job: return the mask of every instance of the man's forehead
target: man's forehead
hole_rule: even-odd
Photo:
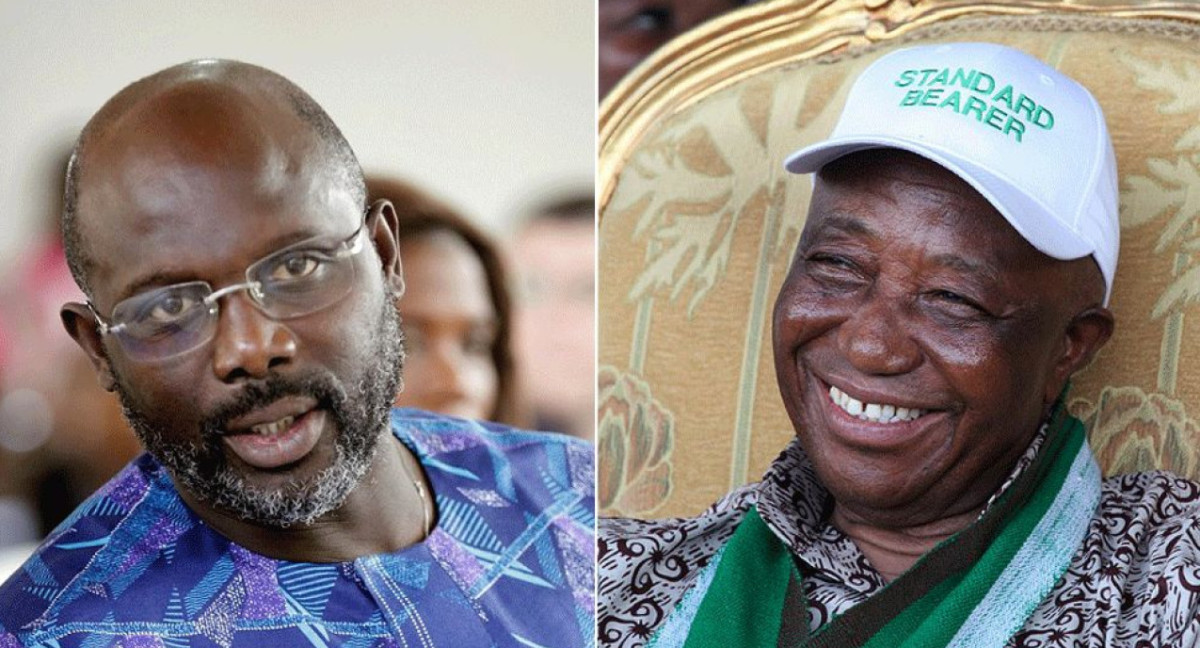
[[[938,163],[916,154],[898,149],[881,148],[858,151],[833,160],[821,168],[814,178],[818,185],[823,182],[857,186],[863,188],[893,182],[901,182],[922,187],[929,193],[958,197],[970,201],[979,201],[991,205],[977,190],[951,170]]]
[[[123,165],[147,161],[166,160],[198,165],[217,165],[245,172],[255,172],[288,163],[295,164],[315,147],[316,134],[296,114],[278,101],[271,101],[238,88],[201,80],[177,84],[133,102],[121,115],[112,116],[90,134],[81,152],[85,168],[90,172],[94,161],[106,168],[124,169]]]
[[[127,212],[131,202],[143,213],[164,215],[164,209],[190,200],[209,202],[226,195],[230,199],[279,200],[283,194],[318,194],[343,188],[336,164],[311,125],[302,120],[284,98],[206,79],[191,79],[143,93],[139,100],[124,102],[122,114],[109,116],[90,134],[81,152],[83,172],[78,182],[83,215],[105,215],[107,206],[115,204]]]
[[[124,113],[113,118],[87,142],[78,189],[79,227],[94,263],[96,288],[107,282],[112,292],[123,293],[136,276],[177,267],[181,276],[221,267],[223,255],[238,263],[284,243],[315,235],[347,235],[361,216],[360,201],[313,129],[285,103],[241,89],[203,80],[187,80],[127,104]],[[146,264],[131,261],[140,257]]]
[[[834,233],[851,237],[927,239],[937,230],[954,238],[944,240],[957,246],[956,255],[962,258],[988,258],[1002,266],[1011,263],[1021,264],[1032,258],[1049,258],[1031,245],[985,197],[951,171],[925,158],[901,151],[881,150],[861,152],[827,165],[817,176],[811,208],[804,228],[804,238]],[[922,216],[922,227],[910,227],[898,230],[890,224],[901,204],[891,204],[889,208],[859,209],[859,202],[875,197],[890,201],[900,196],[897,185],[907,201],[903,208]]]

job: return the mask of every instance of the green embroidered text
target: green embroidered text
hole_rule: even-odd
[[[901,99],[900,107],[929,107],[947,109],[975,120],[1021,142],[1030,124],[1048,131],[1054,128],[1054,114],[1027,94],[1017,92],[1011,84],[1001,86],[992,75],[979,70],[959,68],[910,69],[903,71],[895,82],[895,87],[910,88]]]

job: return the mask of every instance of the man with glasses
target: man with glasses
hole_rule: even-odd
[[[120,91],[85,126],[69,166],[63,227],[70,267],[89,301],[62,307],[63,325],[92,361],[102,386],[119,394],[125,414],[147,451],[79,508],[0,590],[0,646],[583,646],[592,638],[592,457],[587,445],[556,436],[529,434],[411,411],[390,411],[405,356],[394,303],[403,288],[395,212],[386,200],[367,206],[362,174],[351,148],[323,110],[297,86],[268,70],[229,61],[198,61],[163,70]]]

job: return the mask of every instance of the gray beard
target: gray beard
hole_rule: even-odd
[[[340,507],[371,467],[382,436],[388,433],[390,410],[401,381],[404,353],[403,337],[394,304],[384,299],[375,334],[377,343],[356,383],[345,388],[331,373],[320,371],[288,379],[273,373],[261,381],[248,382],[236,398],[218,406],[201,421],[201,440],[184,443],[166,440],[162,430],[136,405],[131,388],[121,376],[116,374],[116,390],[127,420],[147,451],[168,469],[176,484],[198,498],[245,521],[273,528],[308,525]],[[334,463],[310,478],[294,478],[280,489],[264,489],[252,485],[227,463],[221,440],[221,432],[230,420],[289,395],[313,396],[337,426]]]

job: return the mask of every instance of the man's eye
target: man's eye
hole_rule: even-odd
[[[806,259],[807,273],[820,281],[841,283],[850,282],[859,283],[862,279],[862,270],[854,260],[844,256],[832,254],[819,253],[810,256]]]
[[[295,254],[287,257],[275,265],[269,279],[283,281],[300,279],[310,276],[319,269],[322,260],[311,254]]]
[[[960,304],[969,304],[969,300],[959,294],[945,290],[936,290],[931,292],[931,296],[946,302]]]
[[[850,260],[842,256],[826,254],[816,254],[809,257],[808,262],[812,264],[831,267],[844,268],[854,268],[854,263]]]
[[[168,294],[157,299],[144,310],[142,319],[154,323],[168,323],[179,319],[186,314],[200,302],[189,296],[177,294]]]
[[[973,302],[967,298],[957,293],[946,290],[935,290],[931,292],[931,296],[941,301],[953,304],[960,304],[970,306],[974,306]]]
[[[970,298],[950,290],[938,289],[929,291],[927,295],[938,307],[958,315],[978,316],[987,313],[986,309]]]

